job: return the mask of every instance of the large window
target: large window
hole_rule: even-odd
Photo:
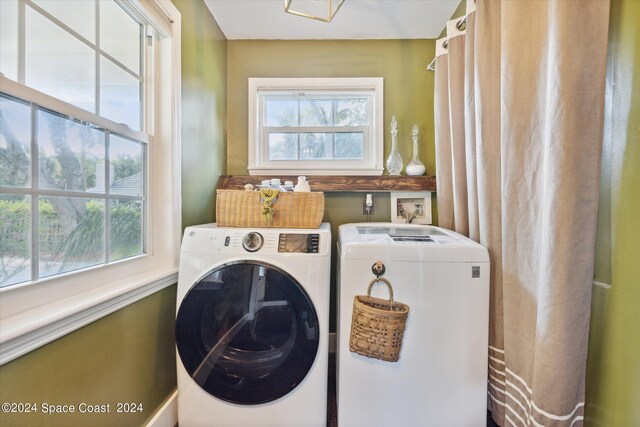
[[[286,174],[309,173],[322,174],[358,174],[378,175],[382,173],[382,79],[344,78],[340,79],[262,79],[249,79],[249,115],[250,119],[249,138],[249,173],[254,174],[282,173]]]
[[[145,49],[142,35],[153,33],[142,18],[114,1],[82,1],[4,0],[0,3],[2,26],[2,61],[0,69],[5,76],[0,97],[0,281],[0,287],[35,280],[143,254],[145,248],[147,152],[148,134],[144,133],[143,118],[152,107],[144,102],[145,68],[153,66],[150,50]]]
[[[0,365],[176,282],[180,238],[180,51],[181,17],[170,0],[0,0],[0,215]]]
[[[0,98],[0,183],[2,190],[0,197],[0,278],[2,286],[35,280],[69,271],[139,255],[144,252],[145,171],[146,145],[144,141],[128,138],[104,128],[43,108],[35,103],[2,94]]]

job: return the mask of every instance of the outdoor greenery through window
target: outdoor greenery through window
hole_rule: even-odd
[[[368,130],[369,118],[367,110],[369,103],[368,97],[337,95],[331,97],[314,95],[300,96],[294,98],[275,95],[264,95],[264,130],[268,143],[268,160],[298,160],[363,159],[365,134]]]
[[[0,5],[2,92],[0,96],[0,287],[31,281],[139,255],[145,253],[147,149],[148,136],[144,133],[144,80],[146,48],[142,41],[147,26],[134,12],[113,1],[87,1],[1,0]],[[85,110],[81,115],[75,107]]]
[[[382,156],[383,143],[382,122],[383,100],[383,78],[340,78],[249,78],[249,114],[248,169],[251,174],[261,175],[280,174],[319,174],[380,175],[383,169]]]

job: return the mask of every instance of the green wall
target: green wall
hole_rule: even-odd
[[[228,101],[227,105],[228,121],[227,168],[229,174],[247,175],[248,149],[248,77],[384,77],[385,161],[391,148],[390,125],[391,118],[394,114],[398,122],[398,143],[405,165],[412,159],[411,129],[414,123],[420,127],[420,157],[427,168],[427,174],[435,174],[435,154],[433,112],[433,73],[426,71],[426,67],[435,54],[434,40],[314,40],[310,41],[230,40],[228,44]],[[324,221],[331,223],[334,242],[338,239],[337,227],[345,223],[366,221],[367,217],[362,213],[363,193],[325,193],[326,200]],[[390,221],[390,193],[376,193],[374,197],[374,214],[371,221]],[[335,285],[336,247],[334,243],[332,253],[332,300],[330,329],[335,332]]]
[[[435,154],[433,116],[433,73],[426,72],[426,66],[434,55],[434,40],[314,40],[310,41],[230,40],[228,44],[228,93],[233,95],[228,97],[228,144],[227,169],[230,174],[247,174],[248,106],[248,77],[384,77],[385,160],[391,148],[389,127],[391,118],[394,114],[398,122],[398,140],[400,152],[406,164],[411,158],[412,151],[411,128],[414,123],[418,124],[421,132],[420,157],[427,167],[428,173],[433,173],[435,166]]]
[[[607,101],[602,169],[600,210],[598,222],[597,247],[595,268],[596,280],[611,285],[610,289],[594,285],[592,303],[589,351],[588,356],[586,426],[640,426],[640,314],[640,199],[640,29],[638,25],[640,14],[640,0],[612,0],[610,23],[609,60],[607,75]]]
[[[176,289],[174,285],[46,345],[0,367],[0,402],[28,402],[60,404],[78,404],[82,402],[111,405],[111,413],[95,415],[44,415],[40,412],[33,415],[0,414],[1,426],[116,426],[135,426],[145,424],[176,387],[174,322]],[[226,165],[226,146],[225,142],[227,53],[225,38],[202,1],[174,0],[182,16],[182,226],[214,221],[215,189],[218,176],[224,173]],[[142,402],[144,411],[137,414],[116,414],[114,406],[117,402]]]
[[[227,98],[226,94],[227,76],[227,41],[203,1],[183,0],[172,0],[182,16],[182,227],[214,221],[215,205],[215,189],[219,175],[224,175],[226,168],[226,139],[225,130]]]
[[[174,338],[175,286],[167,288],[6,364],[0,368],[0,402],[29,402],[37,404],[39,411],[31,414],[0,413],[0,425],[13,427],[26,426],[132,426],[144,424],[176,387]],[[40,410],[41,403],[78,405],[82,402],[92,404],[110,404],[110,414],[43,414]],[[143,412],[128,414],[115,413],[117,402],[142,402]]]

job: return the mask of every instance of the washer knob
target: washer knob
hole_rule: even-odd
[[[255,252],[259,250],[263,245],[264,241],[263,237],[260,233],[256,232],[250,232],[244,236],[242,241],[242,245],[245,250],[249,252]]]

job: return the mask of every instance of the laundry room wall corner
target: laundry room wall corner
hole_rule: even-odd
[[[612,0],[609,31],[609,61],[607,73],[607,87],[601,181],[600,201],[596,245],[595,278],[593,287],[587,368],[585,426],[621,426],[640,425],[640,407],[637,402],[640,389],[640,339],[636,330],[640,320],[640,313],[637,308],[640,303],[640,288],[638,281],[640,270],[637,260],[640,256],[640,194],[637,189],[640,182],[640,33],[636,19],[640,14],[640,2],[633,0]]]
[[[172,0],[182,15],[182,216],[183,229],[191,225],[213,222],[215,215],[215,190],[219,176],[226,174],[226,152],[227,54],[227,40],[204,3],[187,0]]]

